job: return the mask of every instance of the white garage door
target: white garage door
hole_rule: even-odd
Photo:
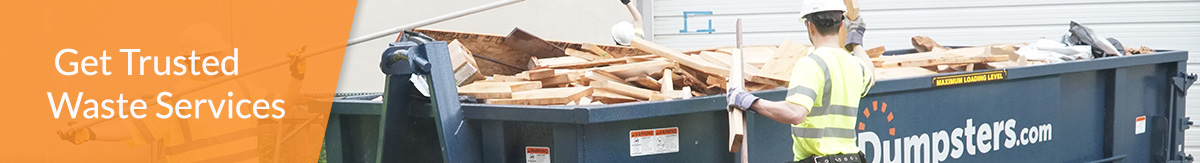
[[[909,39],[916,35],[928,36],[945,45],[977,45],[997,43],[1016,43],[1031,42],[1041,37],[1058,38],[1067,32],[1069,22],[1074,20],[1092,28],[1101,35],[1118,38],[1126,46],[1147,46],[1159,49],[1189,50],[1200,51],[1200,1],[1188,0],[975,0],[968,1],[955,0],[860,0],[861,14],[869,29],[864,39],[868,48],[882,45],[892,49],[911,49]],[[647,11],[653,15],[648,32],[656,43],[680,50],[686,50],[735,45],[734,24],[736,18],[743,18],[746,45],[774,45],[788,39],[807,43],[805,28],[798,21],[801,0],[655,0],[646,4]],[[1194,88],[1189,90],[1187,114],[1200,122],[1200,90]],[[1200,155],[1200,128],[1187,131],[1187,152]],[[1200,52],[1193,52],[1189,60],[1188,72],[1200,72]],[[711,15],[698,14],[688,16],[686,25],[683,12],[710,11]],[[704,29],[714,29],[712,33],[695,31]],[[688,32],[680,32],[686,27]]]

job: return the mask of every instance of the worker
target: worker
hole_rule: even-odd
[[[175,117],[164,119],[148,117],[143,119],[117,119],[107,120],[96,125],[63,131],[59,131],[58,136],[66,141],[77,145],[92,141],[111,142],[124,142],[132,146],[148,145],[152,149],[149,155],[152,162],[260,162],[259,141],[264,140],[259,138],[260,133],[274,133],[274,131],[265,132],[260,130],[260,119],[230,119],[224,116],[219,119],[202,118],[198,117],[186,119]],[[232,49],[220,38],[220,34],[211,25],[199,24],[188,27],[181,36],[180,42],[187,54],[194,50],[197,55],[232,55]],[[205,86],[203,90],[230,90],[229,99],[270,99],[278,96],[257,87],[251,83],[240,79],[236,79],[232,81],[210,86]],[[288,88],[291,89],[281,96],[296,96],[300,82],[304,76],[304,60],[297,51],[287,55],[292,61],[289,67],[291,83]],[[180,88],[200,86],[218,77],[200,75],[176,84]],[[180,92],[174,92],[176,96],[168,98],[169,103],[175,103],[173,99],[192,99]],[[68,122],[68,126],[79,124],[73,121]],[[288,114],[298,114],[293,111]]]
[[[627,46],[631,44],[634,39],[644,39],[643,21],[640,13],[637,9],[635,5],[631,4],[631,0],[619,0],[628,10],[634,19],[633,23],[627,22],[625,21],[619,22],[612,27],[612,37],[614,41],[618,45]]]
[[[781,123],[790,124],[793,143],[794,162],[808,163],[817,162],[844,163],[856,163],[865,162],[865,158],[857,144],[855,127],[857,119],[856,109],[860,100],[874,83],[873,66],[864,60],[866,56],[861,48],[862,38],[865,28],[860,18],[846,24],[847,30],[847,44],[839,43],[839,30],[843,30],[846,7],[841,0],[805,0],[801,6],[802,23],[806,26],[809,38],[813,45],[807,56],[798,60],[789,79],[787,98],[783,101],[773,101],[761,99],[741,88],[731,87],[728,91],[727,102],[734,108],[752,111]],[[847,52],[846,47],[853,48],[854,56]]]

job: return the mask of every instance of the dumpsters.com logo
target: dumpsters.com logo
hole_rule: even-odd
[[[870,130],[866,130],[868,125],[860,121],[858,125],[858,145],[873,163],[924,163],[931,162],[935,163],[963,158],[967,156],[980,155],[1018,147],[1053,140],[1053,126],[1049,123],[1020,128],[1016,119],[1009,119],[976,124],[973,118],[966,118],[964,126],[946,124],[944,130],[934,132],[909,135],[896,136],[897,126],[892,124],[893,120],[899,120],[904,118],[895,117],[893,113],[896,109],[889,109],[886,102],[873,101],[871,106],[863,109],[864,118],[886,118],[888,124],[871,124],[872,128],[888,128],[888,138],[895,138],[891,140],[882,140],[880,136]],[[911,131],[916,130],[902,126],[901,131]],[[905,120],[919,120],[909,118]]]

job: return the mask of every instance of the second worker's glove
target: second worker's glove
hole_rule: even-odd
[[[859,17],[853,20],[854,21],[849,21],[849,19],[845,20],[846,24],[846,44],[844,45],[847,50],[853,50],[853,47],[857,45],[862,45],[863,41],[863,36],[866,30],[865,25],[860,15]]]
[[[750,93],[745,91],[744,89],[735,87],[731,87],[728,91],[727,96],[727,102],[729,106],[733,106],[739,109],[745,110],[749,110],[753,103],[760,99],[760,98]]]
[[[629,4],[631,1],[632,0],[620,0],[621,3],[625,5]]]

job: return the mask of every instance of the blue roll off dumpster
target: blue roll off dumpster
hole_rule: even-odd
[[[1184,115],[1184,92],[1196,79],[1185,75],[1187,51],[1159,51],[1158,53],[1002,69],[884,80],[878,81],[859,107],[858,141],[868,160],[875,163],[905,162],[1191,162],[1191,156],[1182,152],[1184,130],[1190,122]],[[414,73],[429,78],[430,98],[424,99],[414,95],[408,73],[388,75],[388,84],[382,103],[335,101],[334,113],[379,113],[378,125],[347,126],[334,124],[348,119],[331,119],[330,131],[327,144],[332,162],[576,162],[733,162],[737,156],[725,151],[728,127],[723,96],[706,96],[680,100],[580,106],[526,106],[459,103],[444,41],[421,44],[418,50],[430,62],[428,74]],[[792,160],[790,127],[756,114],[747,114],[749,162],[783,162]],[[768,100],[782,100],[787,90],[777,89],[754,93]],[[369,127],[352,131],[379,131],[375,132],[345,132],[353,127]],[[889,51],[886,55],[905,53],[909,51]],[[355,146],[356,151],[345,151],[345,146]],[[348,139],[371,139],[348,143]]]

